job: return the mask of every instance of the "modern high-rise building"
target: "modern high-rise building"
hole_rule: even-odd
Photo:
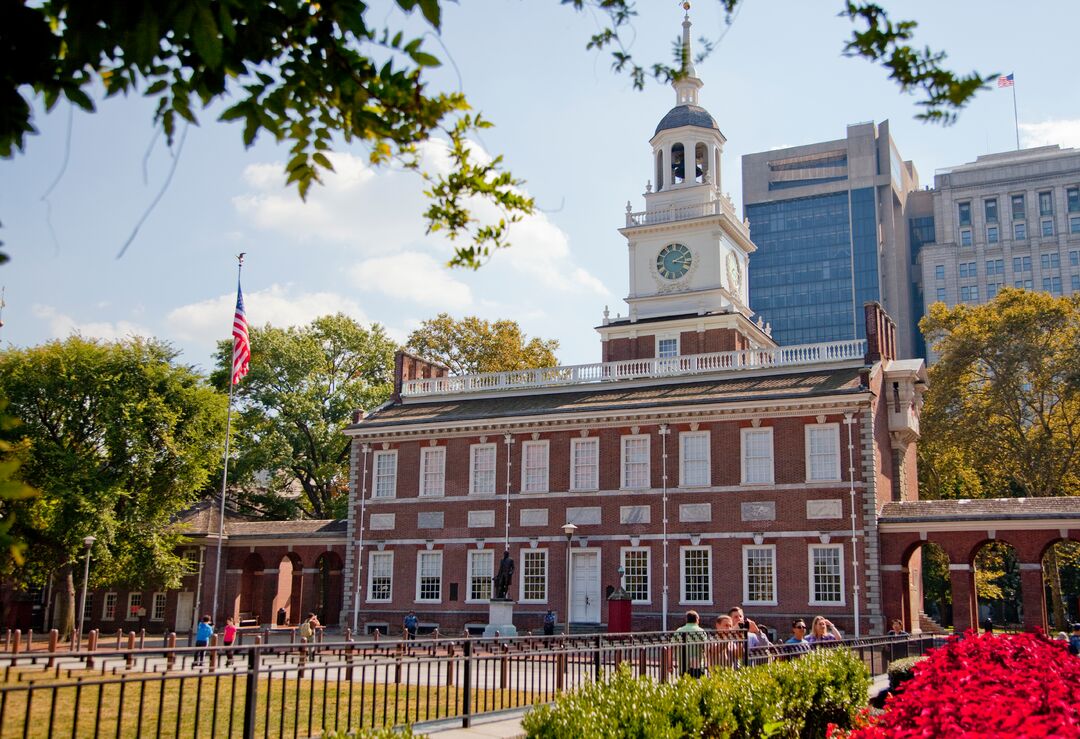
[[[920,269],[923,313],[933,302],[977,304],[992,299],[1005,286],[1046,291],[1058,296],[1080,292],[1080,149],[1063,149],[1055,145],[976,157],[976,161],[936,172],[934,191],[919,193],[916,199],[933,203],[929,215],[934,236],[918,246],[917,253]],[[921,217],[909,212],[909,227],[913,232],[927,223],[926,203],[920,204]]]
[[[749,219],[751,240],[758,246],[749,278],[749,298],[756,311],[772,326],[772,336],[782,345],[853,339],[864,335],[863,306],[866,301],[880,301],[899,324],[899,356],[915,356],[911,253],[905,208],[908,195],[919,187],[917,172],[912,163],[904,161],[889,133],[889,122],[850,124],[843,139],[750,154],[743,157],[743,189],[744,215]]]

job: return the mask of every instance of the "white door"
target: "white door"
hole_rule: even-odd
[[[174,630],[178,633],[185,633],[191,630],[193,622],[194,593],[187,591],[182,591],[177,593],[177,604]]]
[[[572,602],[571,621],[581,623],[600,623],[600,591],[599,552],[573,552],[571,564]]]

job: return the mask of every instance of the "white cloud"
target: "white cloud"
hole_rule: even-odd
[[[1063,148],[1080,147],[1080,119],[1066,119],[1062,120],[1052,120],[1036,123],[1025,123],[1019,124],[1022,144],[1024,148],[1047,145],[1058,144]]]
[[[59,312],[54,306],[35,304],[32,308],[33,316],[48,322],[50,334],[54,338],[65,338],[75,332],[85,337],[113,341],[134,336],[152,337],[154,333],[147,328],[133,322],[125,321],[108,322],[104,321],[78,322],[72,317]]]
[[[309,292],[293,293],[291,286],[274,284],[263,290],[244,294],[246,314],[251,325],[261,326],[267,323],[281,327],[306,324],[319,316],[341,312],[362,323],[369,323],[366,314],[355,301],[332,292]],[[182,340],[197,342],[210,347],[217,340],[228,338],[231,330],[231,320],[235,306],[235,294],[228,294],[179,307],[166,315],[166,322],[174,336]]]
[[[353,267],[351,274],[354,283],[360,288],[381,293],[390,297],[424,305],[437,306],[441,309],[458,310],[467,308],[473,304],[472,292],[469,286],[455,278],[452,272],[441,263],[429,255],[417,252],[403,252],[397,254],[366,259]]]
[[[611,293],[599,279],[574,263],[567,234],[548,220],[546,215],[538,213],[525,218],[511,226],[509,238],[513,246],[498,253],[495,259],[539,281],[545,287],[566,292],[584,292],[607,298]]]

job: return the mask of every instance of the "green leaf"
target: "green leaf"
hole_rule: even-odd
[[[222,58],[222,43],[213,14],[207,6],[200,6],[197,10],[193,28],[192,37],[196,50],[207,66],[213,69],[220,67]]]
[[[416,51],[410,55],[415,62],[422,67],[437,67],[441,66],[441,61],[434,56],[424,52]]]
[[[440,0],[419,0],[421,11],[425,18],[436,30],[440,30],[441,20],[441,9]]]
[[[325,155],[319,152],[315,152],[312,156],[312,160],[327,170],[334,171],[333,165]]]
[[[144,93],[147,96],[155,95],[162,92],[168,88],[168,81],[159,79],[150,85]]]

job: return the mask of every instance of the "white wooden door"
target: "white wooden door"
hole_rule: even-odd
[[[174,629],[176,633],[186,633],[192,629],[193,620],[194,593],[186,591],[177,592],[177,604]]]
[[[573,552],[571,566],[572,598],[572,612],[571,621],[579,623],[600,623],[600,587],[599,552]]]

